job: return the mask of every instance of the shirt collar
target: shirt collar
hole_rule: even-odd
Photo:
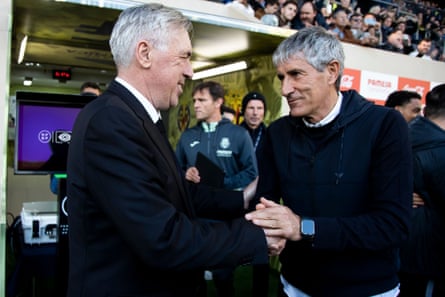
[[[302,119],[305,125],[310,128],[318,128],[326,125],[333,121],[338,115],[340,112],[343,96],[339,91],[337,101],[334,107],[325,118],[324,118],[320,121],[316,123],[311,123],[305,120],[304,118]]]
[[[132,86],[127,82],[121,78],[116,76],[115,80],[125,87],[131,93],[132,93],[143,106],[146,111],[154,123],[158,123],[157,122],[161,117],[160,112],[155,109],[155,108],[150,101],[135,88]]]

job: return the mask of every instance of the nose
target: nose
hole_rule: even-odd
[[[184,76],[189,79],[191,79],[194,73],[193,70],[192,65],[190,60],[188,61],[187,61],[184,71]]]
[[[287,97],[289,94],[293,92],[293,88],[291,83],[289,79],[285,77],[284,77],[281,82],[281,91],[282,95]]]

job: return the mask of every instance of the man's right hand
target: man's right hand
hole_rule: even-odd
[[[286,239],[281,237],[278,237],[266,236],[267,245],[268,245],[269,256],[278,256],[284,248],[286,243]]]
[[[187,180],[195,183],[199,183],[200,181],[200,177],[198,169],[195,167],[191,167],[189,168],[188,168],[185,174],[186,181]]]

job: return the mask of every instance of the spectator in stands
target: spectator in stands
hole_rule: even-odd
[[[429,55],[429,54],[431,47],[431,40],[428,38],[423,38],[416,47],[417,48],[410,53],[409,54],[410,56],[431,60],[431,58]]]
[[[294,0],[287,0],[280,9],[279,18],[278,17],[279,22],[278,26],[283,28],[287,28],[290,29],[293,21],[297,14],[298,6],[297,7],[297,2]]]
[[[382,43],[385,43],[387,40],[389,34],[394,30],[393,25],[393,17],[389,15],[385,15],[383,18],[381,25],[382,41]]]
[[[261,17],[261,22],[264,24],[272,26],[278,26],[279,22],[277,12],[278,14],[279,8],[279,4],[278,0],[266,0],[266,2],[264,10],[265,14]]]
[[[415,92],[404,90],[398,90],[391,93],[386,100],[385,105],[387,107],[393,108],[399,111],[408,123],[421,114],[422,108],[421,95]]]
[[[406,18],[404,17],[399,17],[397,20],[394,30],[395,31],[400,30],[402,33],[403,53],[407,54],[411,52],[412,50],[412,46],[411,37],[406,31]]]
[[[264,10],[266,5],[266,1],[264,0],[248,0],[249,5],[253,8],[254,12],[254,16],[259,19],[265,14],[265,12]]]
[[[368,13],[364,15],[362,25],[362,29],[364,33],[361,39],[361,44],[366,46],[373,47],[378,47],[381,43],[381,36],[382,36],[380,28],[380,24],[377,20],[375,15],[370,13]]]
[[[402,31],[398,30],[396,30],[390,34],[386,42],[379,47],[382,49],[388,51],[404,54],[403,35]]]
[[[365,45],[373,47],[377,47],[382,44],[382,40],[381,25],[379,21],[377,19],[376,15],[375,15],[371,13],[366,13],[363,18],[363,31],[367,32],[369,33],[364,36],[369,39],[368,40],[365,44]]]
[[[369,9],[368,13],[375,15],[376,17],[380,15],[381,11],[382,10],[380,5],[374,5]]]
[[[328,26],[325,19],[321,13],[319,13],[314,3],[309,0],[305,0],[299,9],[298,13],[298,17],[295,18],[291,27],[298,30],[306,27],[317,26],[321,26],[327,28]]]
[[[362,24],[363,20],[363,16],[361,14],[357,13],[352,13],[349,19],[349,21],[350,27],[355,39],[359,39],[359,40],[363,37],[364,31],[361,29],[363,28]]]
[[[240,11],[249,16],[255,17],[255,12],[252,7],[248,2],[247,0],[232,0],[234,1],[224,4],[228,7],[232,7]]]
[[[332,22],[329,29],[329,32],[333,33],[340,41],[357,44],[360,44],[360,40],[355,38],[348,21],[347,11],[342,7],[338,7],[332,14]]]
[[[335,1],[332,6],[332,10],[335,11],[340,8],[343,8],[348,16],[350,16],[354,11],[353,2],[352,4],[351,0],[340,0],[340,2],[338,5]]]
[[[437,23],[437,21],[431,21],[426,24],[425,29],[424,38],[428,38],[434,41],[439,41],[440,39],[440,24]]]

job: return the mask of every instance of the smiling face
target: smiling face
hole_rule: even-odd
[[[323,119],[333,109],[338,97],[335,86],[335,82],[338,76],[338,63],[334,61],[328,64],[326,68],[321,73],[313,67],[304,59],[294,56],[277,66],[277,73],[278,77],[281,81],[281,87],[282,95],[286,97],[290,110],[291,116],[299,117],[303,117],[310,122],[316,123]]]
[[[190,38],[187,32],[181,28],[170,32],[170,40],[166,41],[167,45],[164,50],[155,48],[151,48],[147,53],[148,57],[151,62],[147,70],[151,73],[144,78],[147,91],[146,97],[151,101],[155,108],[162,110],[166,110],[171,107],[177,106],[179,98],[183,91],[185,80],[192,77],[193,73],[191,62],[192,47]]]

